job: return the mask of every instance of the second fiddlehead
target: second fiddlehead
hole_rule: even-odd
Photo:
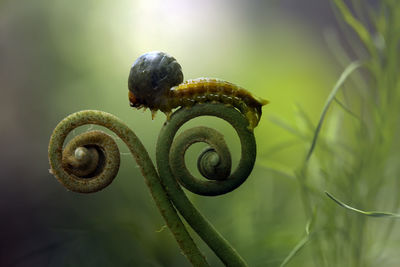
[[[228,107],[220,104],[203,104],[196,105],[189,109],[181,109],[171,116],[170,120],[166,122],[160,133],[157,144],[157,165],[160,177],[169,195],[175,206],[185,219],[191,226],[208,245],[226,265],[246,266],[245,262],[239,255],[192,204],[188,199],[176,180],[191,191],[198,194],[211,196],[224,194],[233,190],[242,184],[250,174],[253,168],[256,156],[256,145],[253,132],[248,129],[248,122],[244,116],[238,111],[232,107]],[[184,152],[192,143],[201,141],[207,143],[215,149],[210,153],[227,152],[227,149],[221,141],[221,135],[208,128],[199,127],[188,130],[181,134],[180,140],[173,140],[178,130],[185,122],[199,116],[215,116],[225,120],[233,126],[238,134],[241,142],[241,149],[242,153],[240,162],[235,171],[231,175],[229,170],[222,171],[217,169],[216,173],[221,173],[225,172],[225,177],[204,181],[193,177],[186,168],[184,162]],[[214,163],[217,156],[217,161],[230,156],[229,154],[214,154],[211,158],[208,164],[218,166],[218,163]],[[215,177],[215,173],[208,173],[208,176]],[[200,160],[207,160],[205,156]]]
[[[219,104],[202,104],[193,106],[190,110],[186,109],[182,109],[176,112],[164,126],[160,133],[157,148],[157,160],[159,172],[169,160],[172,168],[168,168],[184,187],[196,194],[212,196],[224,194],[233,190],[242,184],[249,175],[254,165],[256,154],[256,145],[253,133],[247,129],[248,122],[241,113],[232,108]],[[231,164],[229,151],[223,139],[223,136],[213,129],[204,127],[199,127],[188,130],[180,135],[174,140],[175,134],[184,123],[198,116],[208,116],[218,117],[226,121],[233,126],[239,136],[241,143],[241,150],[242,156],[238,166],[232,174],[230,170]],[[195,142],[204,142],[209,144],[213,149],[208,152],[214,155],[208,157],[205,153],[199,160],[199,166],[209,166],[213,164],[216,166],[214,174],[211,170],[207,173],[207,181],[193,177],[186,168],[184,160],[184,154],[187,148]]]

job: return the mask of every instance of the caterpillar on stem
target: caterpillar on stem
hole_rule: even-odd
[[[165,53],[156,51],[143,54],[134,63],[130,71],[128,82],[129,92],[129,100],[131,106],[139,109],[144,107],[151,110],[153,119],[158,110],[164,112],[168,120],[173,109],[179,107],[185,107],[189,108],[196,104],[211,102],[216,102],[221,103],[235,107],[246,117],[249,122],[248,128],[252,130],[258,125],[262,112],[262,106],[270,102],[254,96],[246,90],[232,83],[218,79],[212,78],[201,78],[190,80],[183,82],[183,74],[180,66],[176,59]]]

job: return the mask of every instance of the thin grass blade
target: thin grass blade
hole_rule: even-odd
[[[343,0],[334,0],[334,2],[337,7],[342,15],[344,20],[357,34],[368,50],[371,55],[375,55],[376,53],[375,47],[374,47],[372,38],[370,34],[360,21],[355,18]]]
[[[400,214],[390,213],[390,212],[370,211],[365,211],[357,209],[346,204],[339,200],[329,193],[327,192],[325,192],[327,196],[335,202],[340,206],[347,209],[358,213],[364,215],[372,217],[384,217],[389,218],[387,217],[400,219]]]
[[[302,248],[307,244],[309,240],[309,236],[308,235],[304,237],[298,242],[298,243],[284,260],[280,266],[281,267],[282,267],[286,266]]]
[[[314,133],[314,136],[309,150],[307,154],[306,161],[307,162],[308,162],[314,150],[318,137],[320,131],[326,114],[329,107],[331,103],[334,99],[338,91],[349,75],[355,70],[361,66],[361,63],[357,61],[354,61],[347,67],[346,68],[341,75],[333,88],[327,99],[323,109],[316,129]]]
[[[358,120],[361,121],[361,118],[347,107],[347,106],[338,99],[337,98],[336,96],[334,99],[337,104],[348,114]]]
[[[305,231],[305,235],[296,245],[291,251],[281,264],[280,267],[283,267],[287,265],[300,251],[300,250],[304,248],[306,244],[310,241],[313,228],[316,216],[316,209],[314,209],[313,212],[311,219],[309,219],[306,225]]]

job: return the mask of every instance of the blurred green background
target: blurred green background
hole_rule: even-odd
[[[149,110],[145,113],[129,108],[127,82],[130,65],[142,53],[155,50],[164,51],[174,56],[181,65],[186,79],[201,77],[217,77],[237,84],[272,102],[264,108],[260,124],[255,130],[258,146],[258,158],[253,172],[246,183],[230,194],[209,198],[188,194],[194,203],[252,266],[278,266],[302,237],[308,219],[303,210],[298,180],[294,179],[313,137],[307,121],[315,127],[326,98],[345,65],[334,51],[335,41],[343,42],[345,50],[349,48],[341,31],[331,2],[315,0],[247,1],[210,0],[194,1],[173,0],[69,1],[13,1],[1,0],[0,5],[0,58],[1,118],[0,237],[0,266],[168,266],[189,266],[157,210],[141,175],[127,148],[121,145],[122,161],[119,173],[111,186],[95,194],[83,195],[66,191],[48,171],[47,146],[51,132],[60,120],[69,114],[84,109],[98,109],[112,113],[127,123],[139,137],[154,160],[156,138],[166,116],[160,113],[152,122]],[[392,252],[398,249],[400,239],[394,235],[392,242],[378,260],[372,256],[371,266],[383,262],[388,266],[400,262],[399,256]],[[307,246],[291,262],[292,266],[311,266],[316,247]],[[339,208],[322,194],[328,185],[324,183],[313,202],[323,207],[327,206],[351,217],[346,210]],[[216,257],[195,237],[213,267],[222,265]],[[233,152],[237,160],[237,141],[229,128],[222,125],[228,141],[233,143]],[[287,125],[307,134],[299,137],[287,130]],[[382,246],[386,239],[379,243],[371,235],[367,243]],[[337,130],[337,121],[331,120],[326,123]],[[392,208],[382,204],[363,208]],[[329,134],[340,137],[345,131],[340,130]],[[341,266],[328,261],[325,266]],[[217,127],[220,122],[212,120],[211,124]],[[347,266],[358,265],[351,261]],[[389,258],[390,262],[378,261]]]

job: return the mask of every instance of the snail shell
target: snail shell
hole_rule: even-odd
[[[130,92],[129,96],[131,107],[147,107],[153,110],[159,109],[166,96],[171,88],[183,82],[183,77],[182,68],[175,58],[163,52],[153,51],[154,52],[149,52],[142,55],[135,61],[130,71],[128,82],[128,87]]]

